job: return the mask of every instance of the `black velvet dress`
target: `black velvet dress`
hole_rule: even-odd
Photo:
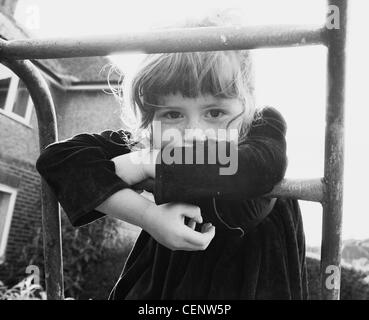
[[[238,169],[234,175],[219,175],[219,169],[224,165],[220,163],[190,164],[157,162],[155,181],[145,189],[153,193],[156,204],[179,201],[192,203],[200,206],[204,224],[211,221],[217,232],[205,251],[173,251],[160,244],[146,232],[142,230],[126,262],[120,277],[110,295],[110,299],[308,299],[304,231],[298,200],[278,198],[270,211],[271,199],[264,197],[284,176],[287,165],[285,136],[286,124],[281,114],[273,106],[263,109],[262,118],[254,122],[247,139],[238,149]],[[41,154],[35,166],[52,189],[72,224],[77,227],[91,222],[105,215],[94,209],[113,194],[124,188],[132,188],[115,174],[114,157],[130,152],[124,131],[107,131],[97,134],[79,134],[70,139],[49,145]],[[202,227],[197,224],[196,231]],[[209,147],[207,139],[205,149]]]

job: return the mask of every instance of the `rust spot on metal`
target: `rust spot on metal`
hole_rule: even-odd
[[[227,45],[227,37],[225,35],[221,35],[220,38],[223,44],[226,45]]]

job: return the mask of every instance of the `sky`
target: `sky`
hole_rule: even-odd
[[[142,0],[63,0],[20,0],[16,13],[16,19],[32,33],[34,37],[61,37],[91,35],[118,34],[124,32],[149,30],[150,28],[170,25],[187,17],[200,17],[218,9],[233,8],[242,18],[242,23],[251,25],[274,24],[321,24],[325,23],[326,1],[320,0],[245,0],[241,1],[229,0],[188,0],[184,1],[170,0],[158,0],[154,1]],[[324,164],[324,145],[326,90],[326,48],[319,46],[309,47],[254,50],[254,62],[255,60],[257,100],[258,105],[270,105],[279,109],[287,121],[288,167],[285,178],[317,178],[323,176]],[[369,145],[367,132],[369,115],[368,93],[369,52],[367,15],[369,15],[369,1],[365,0],[350,1],[347,53],[345,144],[344,195],[343,220],[343,239],[369,239],[369,207],[366,200],[369,180]],[[320,204],[300,201],[305,230],[307,245],[320,246],[322,223],[322,209]],[[142,57],[135,55],[122,55],[111,57],[124,71],[130,72]]]

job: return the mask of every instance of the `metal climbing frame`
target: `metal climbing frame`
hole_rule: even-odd
[[[327,49],[327,92],[324,177],[320,179],[306,180],[284,180],[269,194],[275,197],[286,197],[309,201],[320,202],[323,208],[323,220],[321,254],[321,288],[322,298],[330,300],[339,299],[340,289],[341,229],[343,192],[344,146],[344,104],[345,82],[345,55],[347,12],[347,0],[328,0],[329,16],[332,8],[339,8],[339,29],[332,29],[325,25],[315,27],[293,26],[233,27],[215,27],[167,30],[142,33],[132,33],[115,36],[69,39],[33,39],[0,41],[0,61],[16,73],[26,85],[33,100],[38,120],[40,147],[42,151],[48,144],[58,140],[54,106],[48,86],[39,70],[28,59],[42,59],[95,56],[102,56],[120,52],[128,52],[137,51],[147,53],[204,51],[217,50],[233,50],[310,45],[325,45]],[[63,299],[63,269],[59,204],[46,182],[42,180],[42,213],[46,286],[48,299]]]

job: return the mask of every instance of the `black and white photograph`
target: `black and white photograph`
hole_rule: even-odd
[[[233,319],[240,300],[369,300],[369,216],[366,191],[369,180],[368,105],[369,44],[367,18],[369,14],[369,2],[365,0],[82,0],[0,0],[0,300],[90,300],[127,300],[140,300],[130,305],[128,319],[171,318],[209,316]]]

